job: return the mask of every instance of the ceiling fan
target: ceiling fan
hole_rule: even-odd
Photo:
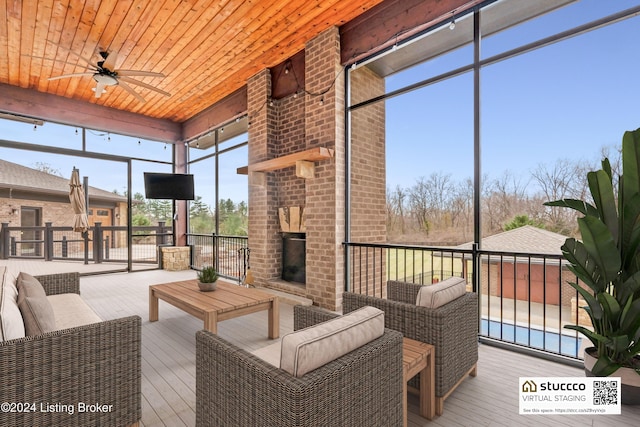
[[[95,98],[100,98],[102,94],[106,92],[106,86],[119,86],[142,102],[146,100],[134,90],[130,85],[137,85],[149,89],[167,96],[172,96],[166,92],[146,83],[130,78],[132,76],[166,77],[161,73],[138,70],[114,69],[118,57],[117,52],[99,52],[102,59],[94,65],[91,61],[69,50],[68,51],[72,54],[83,60],[91,70],[79,73],[73,73],[52,77],[47,80],[55,80],[67,78],[86,76],[90,76],[96,81],[96,87],[93,89],[95,93]]]

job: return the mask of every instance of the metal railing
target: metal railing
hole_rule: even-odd
[[[187,243],[191,248],[191,268],[199,270],[206,266],[214,266],[220,276],[234,280],[240,281],[246,272],[247,265],[243,250],[248,247],[248,236],[230,236],[211,234],[203,234],[189,233],[187,236]]]
[[[124,263],[128,262],[131,251],[131,262],[157,264],[159,259],[158,246],[173,244],[172,229],[161,223],[157,226],[138,226],[132,228],[132,247],[128,247],[127,226],[103,226],[98,222],[85,233],[73,231],[72,227],[60,227],[47,223],[41,227],[12,227],[3,222],[0,229],[0,259],[18,258],[41,259],[48,261],[58,260],[73,261],[83,261],[87,263],[120,262]]]
[[[535,254],[466,249],[378,244],[346,243],[347,276],[345,290],[385,298],[387,281],[394,280],[426,285],[433,284],[453,276],[462,277],[468,282],[467,291],[479,293],[478,319],[480,340],[510,346],[542,354],[547,357],[573,364],[580,356],[581,337],[577,332],[563,328],[568,324],[590,325],[588,317],[578,306],[585,305],[569,282],[577,282],[577,277],[568,270],[561,255]],[[474,275],[474,264],[478,270]]]

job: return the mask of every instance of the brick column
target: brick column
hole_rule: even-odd
[[[277,218],[277,193],[274,174],[265,172],[263,182],[256,184],[253,177],[249,175],[249,192],[248,196],[249,222],[248,229],[249,247],[251,251],[251,268],[255,278],[255,283],[259,285],[265,285],[268,281],[278,277],[280,273],[281,243]],[[249,79],[247,85],[248,89],[247,100],[250,124],[248,131],[248,160],[250,164],[266,160],[275,157],[274,139],[276,124],[274,108],[269,104],[271,93],[271,79],[269,70],[265,69]]]
[[[306,94],[305,123],[307,148],[322,146],[335,149],[335,159],[317,162],[315,172],[315,179],[306,179],[306,211],[307,229],[306,242],[307,258],[306,262],[307,294],[320,306],[334,310],[338,309],[341,303],[344,269],[342,242],[344,238],[344,172],[345,168],[344,145],[344,79],[340,62],[340,46],[338,28],[332,28],[325,31],[306,45],[305,56],[306,90],[314,95]]]

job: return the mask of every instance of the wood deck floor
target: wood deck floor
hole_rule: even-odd
[[[109,319],[135,314],[142,316],[142,427],[167,426],[195,426],[195,332],[202,329],[202,322],[161,300],[159,310],[159,322],[149,323],[148,318],[148,285],[196,277],[194,271],[170,272],[156,270],[143,272],[87,276],[81,278],[81,295],[103,319]],[[418,415],[418,402],[415,396],[409,396],[409,427],[426,426],[512,426],[516,425],[539,426],[635,426],[640,424],[640,407],[622,407],[622,414],[590,416],[576,415],[518,415],[518,377],[553,376],[584,376],[582,370],[545,360],[508,351],[480,344],[479,352],[478,377],[466,379],[456,391],[445,401],[444,414],[431,422]],[[273,343],[267,337],[267,311],[221,322],[218,327],[222,337],[248,350],[254,350]],[[280,303],[280,336],[293,329],[292,306]],[[43,274],[41,270],[33,274]]]

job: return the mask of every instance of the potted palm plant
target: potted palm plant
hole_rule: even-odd
[[[640,404],[640,174],[640,129],[625,132],[622,143],[622,174],[618,178],[618,192],[614,192],[614,182],[610,162],[606,157],[602,162],[602,169],[588,173],[587,178],[592,201],[565,199],[545,203],[544,205],[571,208],[584,215],[577,220],[582,239],[567,238],[561,249],[570,269],[582,283],[571,283],[587,304],[584,308],[592,321],[592,328],[567,324],[565,328],[577,330],[590,340],[593,345],[585,350],[585,369],[588,375],[622,377],[622,404]]]
[[[200,291],[212,291],[216,289],[217,285],[217,281],[218,277],[216,269],[212,266],[206,266],[201,269],[197,274],[198,284]]]

